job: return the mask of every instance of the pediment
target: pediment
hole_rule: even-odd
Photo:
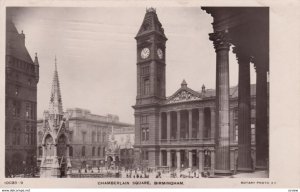
[[[179,89],[176,93],[169,97],[166,102],[167,104],[176,103],[185,102],[190,101],[201,100],[200,94],[199,94],[196,92],[192,90],[188,89]]]

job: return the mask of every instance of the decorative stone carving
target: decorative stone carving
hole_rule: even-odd
[[[228,31],[226,30],[223,31],[217,31],[213,33],[211,33],[209,34],[209,38],[212,42],[213,40],[214,47],[216,51],[220,50],[221,49],[228,49],[228,51],[231,44],[230,43],[230,39],[228,33]]]
[[[180,91],[177,95],[173,96],[170,100],[167,101],[168,105],[170,103],[175,103],[187,101],[197,100],[201,99],[201,98],[185,90]]]

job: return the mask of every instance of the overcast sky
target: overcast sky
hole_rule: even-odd
[[[119,115],[120,121],[134,123],[134,111],[131,106],[135,104],[136,90],[136,42],[134,38],[138,31],[146,12],[146,8],[137,7],[109,8],[100,7],[96,8],[14,8],[8,9],[8,13],[13,15],[13,19],[19,32],[23,30],[26,36],[26,46],[33,59],[37,51],[40,65],[40,80],[38,84],[38,118],[42,118],[43,111],[48,109],[54,66],[54,59],[56,54],[64,109],[77,107],[87,109],[95,114],[104,115],[108,113]],[[198,7],[185,8],[159,7],[157,11],[158,18],[162,24],[168,39],[166,46],[166,94],[170,97],[179,87],[184,78],[187,82],[189,87],[194,90],[201,90],[202,83],[208,88],[215,89],[216,65],[215,53],[212,42],[208,38],[208,33],[212,33],[212,17]],[[234,54],[230,53],[230,86],[237,85],[237,77],[238,67]],[[251,64],[251,82],[255,83],[255,72]]]

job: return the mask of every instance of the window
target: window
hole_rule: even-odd
[[[20,145],[20,141],[21,129],[19,124],[17,124],[13,127],[12,140],[13,145]]]
[[[95,147],[93,147],[92,150],[92,156],[95,156]]]
[[[27,119],[31,119],[32,112],[31,108],[30,103],[26,103],[26,109],[25,116]]]
[[[100,142],[101,136],[100,132],[98,133],[97,134],[97,142]]]
[[[161,92],[161,82],[159,77],[157,80],[157,92],[159,96]]]
[[[25,144],[27,144],[28,146],[29,142],[29,134],[27,133],[25,133],[25,138],[24,136]]]
[[[14,101],[13,101],[12,108],[12,112],[13,116],[18,117],[20,116],[20,112],[21,110],[20,107],[21,109],[20,102]]]
[[[150,140],[149,139],[149,128],[147,128],[146,131],[146,141]]]
[[[29,78],[27,83],[30,87],[32,85],[31,80]]]
[[[72,157],[73,155],[73,147],[71,145],[69,148],[69,156]]]
[[[82,146],[81,155],[84,156],[85,156],[85,146]]]
[[[238,125],[236,124],[235,126],[234,139],[237,143],[238,140]]]
[[[149,139],[149,128],[142,128],[142,141],[148,141]]]
[[[255,124],[251,124],[251,142],[254,143],[255,141]]]
[[[143,124],[147,124],[148,122],[148,116],[144,115],[141,117],[141,123]]]
[[[149,78],[145,78],[143,84],[143,95],[148,95],[150,92],[150,82]]]
[[[17,85],[15,88],[15,94],[16,96],[19,95],[19,87]]]
[[[251,118],[255,118],[256,116],[256,112],[255,108],[252,108],[251,111]]]
[[[86,139],[86,132],[82,132],[82,142],[85,143]]]
[[[92,143],[95,143],[96,133],[94,132],[90,133],[92,134]]]
[[[150,71],[150,70],[149,66],[145,66],[147,67],[142,67],[141,72],[142,75],[148,75]]]
[[[104,132],[102,136],[102,142],[105,142],[106,138],[106,133]]]
[[[102,155],[101,154],[101,147],[98,147],[98,156]]]
[[[211,112],[210,108],[204,108],[204,119],[205,117],[204,122],[204,138],[209,138],[211,135]]]
[[[149,158],[148,151],[142,151],[142,155],[141,153],[142,157],[142,160],[148,160]]]

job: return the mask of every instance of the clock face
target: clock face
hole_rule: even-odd
[[[163,58],[163,52],[160,48],[157,50],[157,54],[160,60],[161,59]]]
[[[143,48],[141,52],[141,58],[145,59],[149,57],[150,53],[150,52],[149,48]]]

